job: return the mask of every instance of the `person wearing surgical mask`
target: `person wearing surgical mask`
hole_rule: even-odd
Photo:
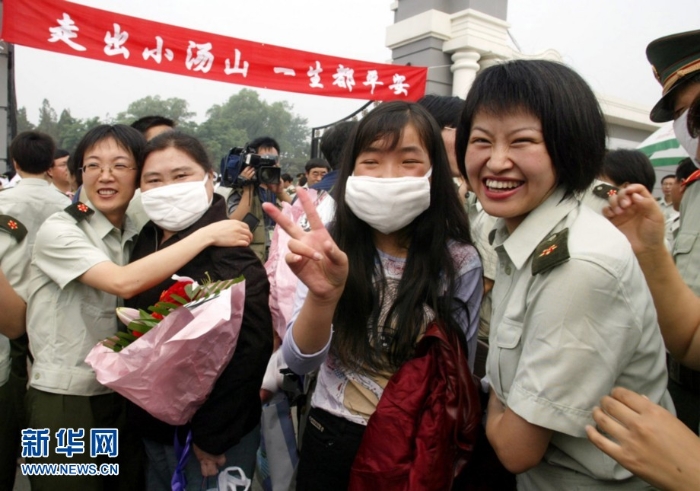
[[[416,347],[424,336],[429,339],[433,321],[444,323],[445,332],[458,337],[468,346],[469,358],[474,353],[482,292],[482,268],[478,253],[471,241],[468,220],[455,188],[439,128],[427,111],[418,104],[395,101],[379,105],[360,121],[346,145],[334,196],[337,203],[334,218],[326,229],[304,188],[296,191],[307,215],[310,230],[304,230],[270,204],[264,204],[265,211],[291,236],[286,262],[299,279],[293,313],[282,346],[283,357],[293,373],[304,374],[320,369],[304,434],[296,482],[296,490],[355,489],[368,489],[362,483],[362,463],[371,452],[397,458],[396,446],[407,440],[414,447],[428,444],[434,454],[446,456],[441,467],[417,468],[412,460],[411,474],[425,472],[449,489],[454,470],[461,467],[453,437],[426,443],[411,429],[399,434],[383,425],[380,442],[371,422],[380,418],[396,397],[399,372],[414,360]],[[408,478],[406,468],[384,460],[380,477],[393,476],[393,485]],[[439,435],[444,426],[415,423],[415,431]],[[437,415],[444,400],[436,382],[434,406],[426,411]],[[442,366],[466,363],[462,356],[436,361]],[[416,398],[402,406],[403,414],[410,414]],[[467,372],[456,385],[472,383]],[[420,378],[435,381],[426,367]],[[403,389],[418,394],[417,384]],[[472,406],[479,421],[479,408]],[[449,424],[449,415],[440,423]],[[376,479],[374,485],[384,489]]]
[[[186,465],[187,489],[199,489],[205,480],[214,486],[221,471],[232,466],[240,468],[248,479],[253,475],[256,453],[260,439],[261,405],[259,391],[268,360],[272,352],[272,321],[268,304],[269,284],[262,264],[249,246],[235,247],[208,247],[176,271],[177,275],[189,277],[200,283],[209,279],[216,281],[244,276],[246,281],[245,309],[236,352],[217,380],[211,393],[186,426],[176,428],[156,419],[137,406],[130,403],[127,419],[143,438],[148,459],[147,470],[147,490],[171,490],[171,479],[177,465],[173,438],[179,438],[184,446],[187,433],[191,430],[193,453]],[[202,145],[196,138],[173,130],[151,139],[146,148],[141,183],[143,208],[150,220],[141,230],[131,260],[136,260],[172,246],[209,224],[227,220],[225,198],[214,193],[213,168]],[[161,293],[175,282],[169,278],[130,299],[125,304],[130,307],[146,309],[157,302]]]
[[[669,35],[652,41],[647,48],[647,57],[652,64],[655,76],[663,88],[663,96],[651,111],[650,119],[655,122],[674,121],[673,125],[676,138],[694,162],[699,169],[700,163],[697,156],[698,138],[691,135],[688,129],[688,112],[693,102],[700,94],[700,30]],[[698,295],[700,294],[700,240],[696,240],[700,234],[700,186],[692,185],[685,190],[680,209],[681,220],[673,250],[674,261],[685,283]]]

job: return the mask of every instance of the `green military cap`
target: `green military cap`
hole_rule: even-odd
[[[675,91],[681,81],[690,75],[700,72],[700,30],[696,30],[667,36],[652,41],[648,46],[646,52],[647,57],[652,66],[655,77],[663,87],[662,98],[654,107],[650,114],[650,119],[655,122],[664,122],[674,119],[672,100]]]

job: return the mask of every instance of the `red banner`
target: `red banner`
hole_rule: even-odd
[[[7,42],[39,49],[141,68],[242,85],[317,95],[382,101],[399,99],[415,101],[424,95],[428,68],[373,63],[329,56],[243,40],[155,22],[63,1],[49,0],[3,0],[2,39]]]

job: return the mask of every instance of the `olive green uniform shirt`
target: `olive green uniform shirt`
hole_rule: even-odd
[[[647,485],[595,447],[586,437],[585,426],[593,423],[592,408],[617,385],[642,394],[674,413],[674,408],[667,390],[666,357],[652,298],[641,270],[626,238],[608,221],[575,199],[562,200],[563,190],[559,189],[528,215],[510,235],[502,219],[497,222],[492,242],[500,258],[493,294],[493,310],[486,375],[499,398],[510,409],[529,423],[553,430],[553,436],[542,460],[536,467],[518,476],[519,489],[553,490],[586,488],[597,489],[648,489]],[[533,260],[539,266],[545,258],[562,260],[535,274]],[[568,238],[553,246],[542,242],[556,234],[565,237],[564,229],[568,229]]]
[[[696,295],[700,296],[700,242],[697,237],[700,233],[700,183],[694,182],[686,188],[680,206],[680,224],[675,239],[673,250],[673,257],[680,274],[685,283],[691,288]]]
[[[29,293],[28,289],[31,252],[39,227],[51,215],[62,210],[71,203],[69,198],[50,186],[49,182],[43,179],[27,178],[21,180],[13,187],[0,191],[0,215],[9,215],[19,221],[27,230],[27,234],[20,243],[13,237],[5,233],[0,233],[0,267],[16,293],[26,301]],[[10,357],[10,340],[6,337],[0,334],[0,386],[6,382],[9,375]]]
[[[128,264],[133,241],[137,232],[130,219],[126,218],[123,231],[115,227],[98,210],[94,215],[78,220],[66,212],[56,214],[49,218],[39,230],[32,256],[30,291],[27,314],[27,330],[34,359],[29,385],[39,390],[60,394],[90,396],[112,392],[97,382],[94,372],[84,361],[87,354],[96,344],[117,331],[117,320],[115,309],[120,301],[116,296],[93,288],[78,281],[79,277],[98,263],[109,261],[121,266]]]

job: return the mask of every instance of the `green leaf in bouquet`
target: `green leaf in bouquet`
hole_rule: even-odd
[[[165,302],[159,302],[159,303],[153,306],[149,307],[149,310],[154,313],[158,313],[164,317],[170,314],[170,313],[173,309],[166,306],[164,306]],[[173,305],[175,304],[170,304]]]
[[[143,319],[131,322],[127,327],[129,330],[133,331],[146,332],[156,325],[157,325],[159,321],[155,319]]]
[[[152,319],[152,317],[150,313],[145,310],[141,309],[139,309],[139,314],[141,319]]]
[[[176,294],[171,294],[171,298],[179,303],[179,305],[171,304],[167,304],[170,305],[175,305],[175,308],[186,304],[190,302],[191,301],[187,299],[180,296]]]
[[[118,338],[126,341],[131,342],[135,341],[138,338],[131,333],[119,331],[115,334]]]

